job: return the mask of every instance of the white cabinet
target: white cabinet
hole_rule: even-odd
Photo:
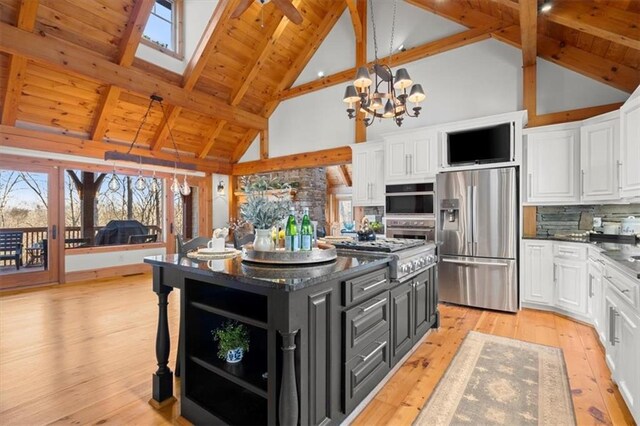
[[[587,317],[591,319],[592,323],[603,343],[605,340],[603,310],[603,303],[604,297],[603,282],[601,266],[597,259],[590,257],[587,266],[588,279],[587,292]]]
[[[580,139],[581,173],[581,197],[583,201],[596,201],[617,200],[619,196],[619,183],[621,163],[619,161],[619,119],[613,119],[598,123],[582,125]]]
[[[423,129],[418,132],[406,133],[385,138],[385,157],[386,161],[385,174],[385,183],[408,183],[419,182],[429,179],[433,179],[437,171],[437,132],[434,130],[427,130]]]
[[[620,193],[622,198],[629,198],[640,197],[640,97],[635,97],[626,102],[620,109],[620,130],[621,134],[620,143],[621,175],[621,188]]]
[[[560,308],[580,315],[585,315],[587,302],[585,289],[587,285],[586,268],[584,262],[561,259],[562,258],[554,258],[554,279],[556,291],[555,294],[555,305]]]
[[[523,242],[523,252],[524,258],[522,264],[523,268],[522,293],[522,300],[525,302],[547,305],[552,305],[553,301],[553,281],[552,266],[553,268],[552,242],[531,240]]]
[[[607,362],[612,372],[612,376],[618,387],[630,410],[634,415],[636,419],[640,418],[640,360],[638,356],[640,349],[640,320],[635,309],[619,296],[624,294],[610,281],[605,278],[605,300],[606,328],[607,340],[605,345]]]
[[[383,177],[384,163],[384,148],[382,142],[368,142],[352,145],[353,157],[352,155],[353,175],[353,206],[380,206],[384,205],[384,181]]]
[[[527,154],[526,201],[530,203],[543,203],[576,202],[580,200],[579,181],[578,177],[579,165],[579,132],[577,128],[562,130],[555,130],[540,128],[527,134],[526,143]]]

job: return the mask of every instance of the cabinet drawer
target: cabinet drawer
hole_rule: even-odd
[[[640,313],[639,284],[614,268],[610,265],[607,264],[603,273],[604,278],[611,284],[616,294],[623,300],[631,305],[635,309],[637,313]]]
[[[558,258],[574,260],[587,260],[587,247],[585,246],[579,247],[581,246],[568,245],[570,244],[554,243],[554,257]]]
[[[344,371],[345,377],[345,409],[348,413],[363,400],[384,377],[389,372],[389,332],[387,331],[377,337],[371,344],[366,346],[362,350],[346,363]]]
[[[344,282],[344,305],[347,306],[356,302],[365,300],[378,293],[389,288],[389,278],[388,269],[383,269]]]
[[[388,292],[376,297],[375,297],[352,308],[345,312],[345,359],[349,360],[356,354],[360,352],[382,333],[389,330],[389,299]]]

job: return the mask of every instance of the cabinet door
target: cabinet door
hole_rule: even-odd
[[[548,305],[553,304],[553,267],[552,246],[550,242],[524,241],[524,248],[523,276],[522,301]]]
[[[606,362],[612,374],[615,374],[617,368],[616,355],[618,350],[619,330],[619,321],[617,320],[618,312],[618,307],[611,289],[609,288],[610,284],[605,284],[604,303],[604,309],[605,333],[606,339],[604,343],[605,347],[605,356]]]
[[[367,151],[359,151],[353,153],[353,178],[352,182],[353,188],[353,206],[364,205],[370,205],[371,195],[371,186],[369,180],[368,160],[369,156]]]
[[[605,122],[581,127],[580,139],[582,199],[587,201],[596,200],[614,200],[619,198],[618,154],[619,150],[619,120],[611,120]]]
[[[377,148],[369,152],[369,163],[368,167],[369,181],[371,184],[371,192],[370,205],[379,206],[383,206],[385,202],[384,196],[385,192],[384,175],[384,147],[380,144]]]
[[[418,179],[431,178],[435,177],[437,169],[437,153],[436,132],[431,132],[425,137],[416,138],[413,145],[413,150],[410,159],[410,177]]]
[[[640,96],[629,101],[622,106],[620,110],[620,127],[621,134],[620,145],[621,175],[621,187],[620,194],[624,198],[640,197],[640,157]]]
[[[408,165],[409,157],[409,152],[407,152],[407,144],[410,148],[412,143],[408,143],[403,139],[399,140],[390,140],[386,142],[386,149],[385,153],[386,161],[386,181],[389,182],[406,180],[409,164]]]
[[[414,278],[413,289],[413,310],[414,314],[413,321],[413,343],[420,339],[428,330],[430,327],[430,320],[431,316],[429,302],[429,293],[432,285],[430,277],[430,271],[425,271]]]
[[[638,354],[640,337],[638,330],[638,320],[630,308],[620,302],[617,319],[620,325],[619,347],[616,356],[616,371],[614,378],[628,406],[631,411],[637,413],[640,407],[640,367],[640,359]]]
[[[601,312],[602,310],[602,274],[599,268],[590,260],[588,266],[588,276],[587,299],[587,314],[599,335],[601,335],[603,328]]]
[[[578,150],[578,130],[566,130],[564,131],[555,131],[532,133],[527,136],[527,202],[570,202],[579,201],[578,166],[579,161]]]
[[[586,286],[587,282],[586,271],[586,265],[581,262],[575,262],[556,259],[554,262],[554,268],[556,284],[556,306],[578,314],[586,315]]]
[[[390,294],[391,312],[391,333],[390,337],[391,349],[391,366],[395,365],[412,347],[412,331],[413,327],[412,320],[412,287],[413,281],[402,284],[391,290]]]

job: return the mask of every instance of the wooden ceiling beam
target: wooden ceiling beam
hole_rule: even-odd
[[[534,117],[537,113],[537,68],[536,64],[537,54],[537,35],[538,11],[537,0],[520,0],[520,10],[519,14],[520,20],[521,39],[523,64],[523,101],[524,107],[528,112],[528,117]]]
[[[116,62],[125,67],[130,67],[135,57],[135,53],[139,45],[147,21],[150,15],[155,0],[141,0],[136,2],[125,28],[125,31],[120,41],[118,56]],[[95,116],[90,138],[94,140],[103,140],[109,123],[109,119],[116,108],[121,91],[117,86],[109,85],[101,96]]]
[[[527,127],[534,127],[582,120],[613,111],[617,110],[621,107],[623,102],[609,104],[571,110],[534,116],[528,118],[528,123]]]
[[[232,0],[221,0],[218,3],[205,29],[196,49],[187,66],[184,73],[182,83],[183,88],[188,92],[192,92],[218,42],[224,33],[231,14],[236,6],[236,2]],[[170,106],[167,116],[162,118],[161,123],[153,137],[150,147],[151,151],[159,151],[165,144],[169,135],[169,128],[173,128],[182,111],[182,107],[178,106]],[[208,137],[204,142],[204,146],[208,145],[211,141]],[[211,131],[213,134],[218,126],[216,124]],[[204,147],[201,152],[205,151]]]
[[[224,120],[220,120],[211,130],[205,139],[206,141],[204,146],[200,152],[199,151],[198,158],[204,159],[208,155],[215,143],[216,139],[219,135],[223,129],[227,122]]]
[[[242,157],[258,135],[259,131],[253,130],[249,130],[235,147],[231,157],[231,163],[237,163]]]
[[[264,37],[256,49],[256,55],[249,61],[244,69],[244,74],[240,79],[241,83],[234,91],[231,95],[229,103],[233,106],[239,105],[251,84],[261,70],[265,62],[271,54],[274,47],[287,27],[290,21],[278,10],[274,18],[266,29]],[[295,0],[293,4],[296,8],[300,5],[300,0]]]
[[[493,24],[486,27],[470,29],[454,35],[420,45],[402,52],[397,53],[390,57],[388,56],[380,59],[380,62],[393,67],[412,62],[484,40],[491,38],[491,33],[499,29],[502,24]],[[355,67],[322,78],[322,79],[307,83],[279,92],[276,98],[282,101],[309,93],[339,84],[347,82],[354,79],[356,72]],[[366,65],[371,67],[374,62],[370,62]]]
[[[640,15],[636,13],[598,3],[592,2],[568,1],[570,2],[556,2],[551,10],[543,15],[546,20],[631,48],[640,51]]]
[[[84,139],[39,131],[0,125],[0,146],[5,146],[28,149],[94,158],[103,160],[105,151],[112,151],[127,153],[129,149],[127,145],[100,141]],[[230,174],[232,168],[230,163],[221,160],[201,159],[186,156],[183,154],[179,160],[184,163],[193,164],[197,170],[212,173]],[[146,149],[133,147],[130,154],[171,161],[176,161],[175,155],[171,153],[159,152],[150,152]]]
[[[304,153],[272,158],[268,159],[234,164],[232,172],[233,175],[250,175],[265,172],[286,170],[302,168],[321,167],[351,163],[352,157],[352,151],[350,147],[346,146],[324,150]]]
[[[343,164],[336,167],[339,175],[343,184],[348,187],[352,187],[352,183],[351,178],[347,169],[346,165]]]
[[[14,125],[17,118],[18,105],[21,94],[26,72],[27,64],[27,59],[17,54],[15,54],[10,57],[6,87],[6,91],[2,106],[1,123],[7,125]],[[20,28],[26,31],[32,32],[35,27],[39,0],[21,0],[20,2],[16,25]]]
[[[241,126],[260,130],[267,127],[267,118],[229,105],[218,97],[200,92],[192,92],[147,73],[133,68],[127,68],[112,62],[99,55],[65,41],[54,38],[46,34],[33,34],[4,23],[0,23],[0,52],[23,55],[29,59],[50,66],[102,83],[114,85],[149,98],[153,94],[163,97],[166,103],[179,106],[210,116],[236,123]]]
[[[357,43],[360,43],[366,35],[364,34],[362,21],[358,5],[359,1],[357,0],[345,0],[347,4],[349,11],[351,19],[354,32],[355,39]],[[366,18],[366,14],[362,17]]]
[[[539,56],[549,61],[610,86],[629,93],[633,92],[640,83],[640,74],[637,70],[591,53],[539,33],[537,41]],[[519,26],[514,25],[492,33],[492,37],[518,48],[521,46],[521,32]]]

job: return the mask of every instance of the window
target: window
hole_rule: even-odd
[[[338,199],[338,219],[340,224],[344,227],[344,223],[350,223],[353,221],[352,199]]]
[[[182,0],[156,0],[144,30],[142,42],[147,45],[166,53],[181,59],[182,55],[181,16]]]
[[[115,174],[118,184],[114,186],[115,190],[110,189],[109,185],[113,177],[113,173],[67,170],[65,174],[65,248],[73,248],[94,245],[98,246],[162,241],[163,195],[162,179],[156,179],[157,191],[151,189],[151,177],[146,177],[147,186],[139,191],[136,186],[137,175]]]

